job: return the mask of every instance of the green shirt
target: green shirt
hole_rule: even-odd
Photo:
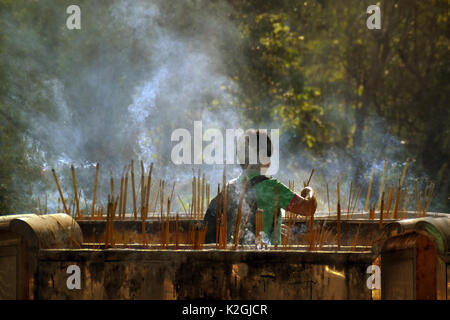
[[[274,236],[272,232],[273,228],[275,212],[275,190],[278,186],[278,208],[286,209],[294,198],[295,194],[286,185],[273,178],[271,178],[258,183],[253,187],[256,194],[257,208],[263,210],[263,230],[273,244]],[[277,216],[277,220],[276,233],[277,243],[281,244],[281,216]],[[248,174],[247,181],[261,174],[258,171],[250,171]],[[242,182],[244,178],[245,172],[238,177],[238,181]]]

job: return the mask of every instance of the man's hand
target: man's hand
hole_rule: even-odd
[[[311,187],[305,187],[300,193],[300,195],[296,195],[291,206],[287,210],[296,214],[300,214],[305,216],[309,216],[314,215],[317,208],[317,202],[314,191]]]
[[[306,200],[309,200],[315,198],[314,192],[312,188],[310,187],[306,187],[302,189],[300,193],[301,197],[302,197]]]

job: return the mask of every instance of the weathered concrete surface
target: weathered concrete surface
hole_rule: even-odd
[[[38,254],[40,249],[56,248],[69,248],[73,243],[73,247],[80,247],[83,241],[82,232],[75,220],[66,214],[56,214],[44,215],[27,214],[23,215],[13,215],[0,217],[0,299],[33,299],[35,290],[35,279],[37,278],[38,260]]]
[[[187,250],[118,249],[96,250],[90,249],[70,250],[50,249],[40,251],[37,284],[37,299],[194,299],[198,298],[217,299],[371,299],[371,292],[366,286],[367,275],[366,270],[375,258],[371,252],[311,252],[289,251],[231,251],[203,250],[199,251]],[[67,269],[69,265],[78,265],[81,271],[81,289],[68,290],[66,283],[68,278]]]
[[[448,289],[450,285],[447,269],[450,264],[449,250],[450,246],[450,219],[447,217],[409,219],[385,225],[382,236],[372,249],[376,253],[381,253],[382,293],[382,299],[415,299],[422,300],[449,299]]]

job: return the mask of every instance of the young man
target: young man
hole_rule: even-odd
[[[315,214],[317,203],[312,187],[305,187],[298,195],[276,179],[267,177],[263,174],[270,165],[270,158],[272,154],[272,143],[266,132],[255,130],[247,130],[238,143],[238,157],[243,171],[239,177],[227,183],[227,242],[234,242],[235,228],[240,196],[243,190],[244,177],[247,176],[240,229],[242,233],[239,244],[254,244],[256,239],[255,230],[256,221],[255,214],[257,210],[262,210],[263,224],[263,243],[274,244],[275,238],[277,243],[281,244],[281,218],[280,209],[282,208],[293,213],[308,216]],[[217,196],[211,202],[205,215],[205,221],[208,225],[205,243],[216,243],[216,226],[223,210],[223,205]],[[265,162],[260,157],[260,148],[267,149]],[[257,155],[257,161],[253,165],[250,154]],[[252,139],[257,142],[251,144]],[[263,143],[265,138],[267,144]]]

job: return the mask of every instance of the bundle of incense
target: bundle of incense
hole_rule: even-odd
[[[383,226],[383,214],[384,198],[384,193],[383,191],[381,199],[380,212],[379,229],[381,230]]]
[[[277,241],[277,227],[278,209],[278,197],[279,189],[277,184],[275,187],[275,204],[274,221],[274,247],[276,248],[278,244]]]
[[[146,230],[146,219],[147,219],[145,211],[141,213],[141,225],[142,243],[145,247],[146,246],[148,245],[147,241]]]
[[[219,247],[222,249],[226,249],[228,244],[227,223],[227,214],[225,210],[224,212],[225,204],[225,196],[226,190],[229,186],[225,186],[225,189],[222,190],[223,194],[221,204],[222,202],[222,213],[220,219],[220,240],[219,238],[220,243]]]
[[[124,169],[121,176],[120,190],[119,197],[119,205],[118,216],[120,220],[122,217],[123,200],[123,196],[124,180],[124,173],[125,169]]]
[[[123,203],[122,214],[122,218],[123,220],[126,216],[126,210],[127,198],[128,180],[129,167],[127,165],[125,172],[124,188]]]
[[[114,180],[112,170],[112,168],[110,168],[110,187],[111,191],[110,189],[111,193],[109,194],[113,195],[115,194],[114,191]]]
[[[245,194],[246,190],[247,178],[248,169],[247,168],[242,184],[242,189],[239,202],[238,210],[235,227],[234,242],[234,250],[236,250],[239,242],[239,238],[240,230],[242,215],[242,208]]]
[[[389,214],[392,200],[394,188],[393,184],[389,189],[388,200],[386,211],[386,217],[389,217]]]
[[[195,224],[192,230],[193,236],[193,249],[195,250],[199,250],[203,248],[204,240],[204,234],[206,234],[205,229],[206,231],[206,227],[199,224]]]
[[[148,176],[147,187],[146,186],[144,209],[146,217],[148,216],[149,208],[149,199],[152,182],[153,163],[151,163]]]
[[[374,177],[375,167],[373,167],[371,175],[370,181],[366,198],[366,202],[364,210],[364,212],[367,212],[369,207],[370,196],[372,187],[373,179]]]
[[[94,218],[95,211],[96,199],[96,193],[98,182],[99,168],[99,164],[97,161],[96,168],[94,184],[93,197],[92,207],[91,218]]]
[[[257,248],[258,244],[261,244],[261,234],[263,230],[263,222],[262,215],[263,211],[261,209],[257,209],[255,216],[256,223],[255,227],[256,235],[256,239],[255,244]]]
[[[74,195],[75,199],[76,209],[77,219],[81,219],[81,216],[79,206],[78,192],[76,178],[75,169],[73,165],[71,165],[72,178],[73,182]]]
[[[135,185],[134,166],[134,162],[135,161],[131,160],[131,182],[132,188],[133,206],[133,213],[134,219],[137,219],[137,211],[136,194]]]
[[[384,160],[384,167],[381,181],[379,194],[378,204],[379,202],[379,207],[377,208],[380,208],[381,204],[381,197],[384,190],[384,183],[385,175],[387,167],[387,160]]]

